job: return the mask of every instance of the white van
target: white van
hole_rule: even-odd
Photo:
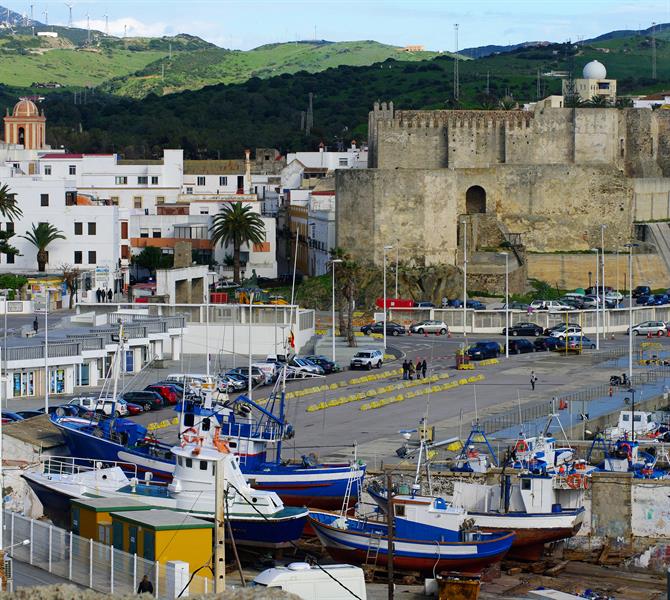
[[[278,588],[296,595],[303,600],[341,600],[354,599],[354,596],[348,593],[345,587],[362,600],[366,600],[366,592],[363,569],[347,564],[326,565],[322,566],[332,577],[325,573],[318,567],[312,567],[308,563],[298,562],[290,564],[286,567],[279,567],[268,569],[260,573],[253,581],[253,586]]]
[[[173,373],[166,378],[166,381],[174,381],[175,383],[182,384],[185,382],[188,386],[195,388],[200,388],[205,384],[210,384],[213,389],[216,385],[216,378],[213,376],[208,376],[205,374],[199,374],[187,373],[183,374]]]

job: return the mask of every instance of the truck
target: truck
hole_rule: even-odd
[[[252,585],[257,587],[278,588],[290,593],[294,594],[304,600],[343,600],[357,596],[362,600],[367,600],[363,569],[346,564],[325,565],[321,567],[313,566],[303,562],[296,562],[284,567],[277,567],[268,569],[262,572],[253,580]]]

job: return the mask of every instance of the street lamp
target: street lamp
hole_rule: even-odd
[[[506,252],[501,252],[500,255],[505,256],[505,321],[506,325],[505,330],[505,344],[506,342],[505,354],[506,358],[509,358],[509,329],[510,325],[509,320],[509,254]]]
[[[596,259],[595,284],[596,292],[595,296],[596,300],[596,349],[599,349],[600,345],[600,308],[599,285],[599,248],[593,248],[592,251],[596,253]]]
[[[45,336],[44,355],[45,377],[45,393],[44,397],[45,403],[45,414],[49,414],[49,386],[50,384],[48,362],[48,321],[49,299],[49,289],[45,284],[45,293],[46,297],[45,308]]]
[[[603,337],[603,341],[605,340],[606,332],[606,310],[607,308],[605,300],[605,256],[604,237],[604,233],[606,226],[605,224],[601,224],[600,228],[601,232],[601,259],[600,263],[601,269],[601,277],[602,299],[602,321]]]
[[[632,266],[633,248],[637,247],[640,244],[634,243],[625,244],[629,251],[628,264],[628,275],[629,279],[628,283],[629,317],[628,339],[629,344],[628,361],[628,373],[629,379],[632,383],[633,363],[633,333],[632,329],[633,325],[632,292],[633,287]]]
[[[383,344],[384,352],[386,351],[387,343],[387,334],[386,330],[387,316],[387,302],[386,269],[386,252],[394,247],[392,245],[388,245],[383,247]]]
[[[394,297],[397,301],[398,297],[398,278],[399,256],[399,240],[397,240],[395,248],[396,250],[395,274],[395,293]]]
[[[343,262],[343,259],[334,259],[330,261],[331,265],[332,273],[332,360],[334,364],[336,362],[335,345],[336,344],[335,339],[335,265]]]
[[[463,220],[461,223],[463,227],[463,334],[464,338],[467,338],[467,261],[467,220]]]

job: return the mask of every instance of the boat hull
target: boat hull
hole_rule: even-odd
[[[393,539],[393,564],[395,569],[406,571],[418,571],[426,573],[445,570],[469,573],[478,573],[487,567],[501,560],[510,548],[514,538],[514,533],[505,533],[482,541],[460,542],[439,542],[428,540],[411,540],[399,538]],[[338,516],[331,513],[321,513],[317,511],[311,511],[307,522],[314,530],[329,554],[336,560],[365,564],[385,566],[388,560],[388,540],[384,531],[382,536],[375,535],[369,530],[342,529],[331,525]],[[369,550],[375,539],[379,539],[379,551]],[[355,523],[365,527],[369,525],[355,519],[348,519],[346,523]]]

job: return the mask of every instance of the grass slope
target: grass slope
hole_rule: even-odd
[[[401,60],[418,61],[434,58],[439,53],[431,52],[407,53],[396,47],[372,41],[360,41],[331,43],[318,41],[266,45],[249,51],[232,51],[219,48],[212,48],[180,54],[169,61],[160,61],[151,64],[128,77],[122,77],[106,83],[102,89],[107,92],[138,98],[153,93],[160,95],[185,90],[196,90],[208,85],[223,83],[241,83],[253,77],[265,78],[302,71],[313,73],[342,65],[361,66],[382,62],[390,58]],[[165,69],[164,78],[161,71],[164,65]]]

